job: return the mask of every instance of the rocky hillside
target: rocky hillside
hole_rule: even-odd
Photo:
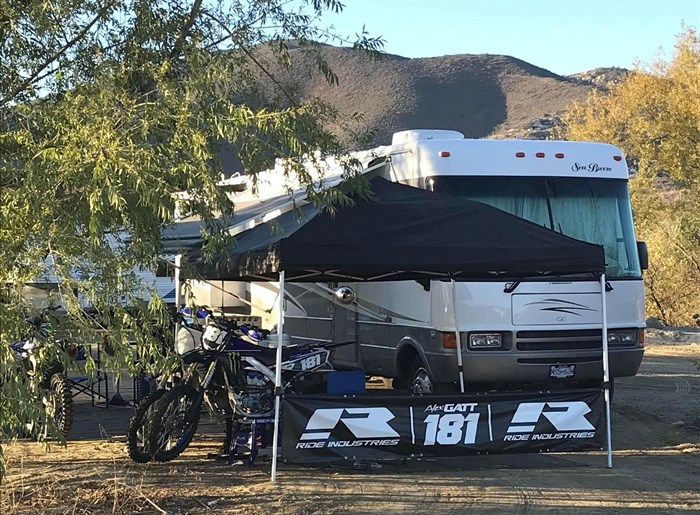
[[[411,128],[436,128],[457,130],[472,138],[495,138],[516,137],[544,139],[559,122],[559,117],[573,101],[582,101],[593,88],[605,88],[610,81],[619,80],[628,71],[616,68],[598,69],[570,76],[562,76],[513,57],[501,55],[452,55],[437,57],[410,59],[390,54],[377,62],[349,48],[325,47],[322,54],[338,77],[339,84],[331,86],[317,74],[296,73],[283,78],[301,98],[318,97],[330,103],[345,114],[360,113],[363,121],[356,123],[355,128],[365,127],[374,131],[373,145],[389,144],[392,132]],[[292,49],[292,59],[298,57]]]

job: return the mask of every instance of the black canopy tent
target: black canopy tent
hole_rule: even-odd
[[[286,281],[319,281],[343,278],[358,280],[396,280],[444,277],[463,279],[506,277],[510,278],[604,272],[604,254],[601,246],[576,240],[482,203],[427,191],[376,178],[371,181],[374,199],[355,198],[355,206],[339,207],[334,216],[311,205],[303,206],[299,212],[290,211],[237,235],[235,245],[211,264],[204,262],[196,250],[189,260],[203,277],[214,280],[276,279],[279,271],[285,271]]]
[[[190,253],[189,260],[197,275],[210,280],[271,280],[280,282],[278,330],[277,383],[279,388],[283,323],[284,282],[349,281],[388,281],[445,278],[452,280],[454,304],[454,281],[495,278],[512,279],[580,274],[600,275],[603,321],[603,375],[605,384],[609,382],[607,336],[607,322],[605,314],[605,260],[603,247],[574,239],[484,204],[394,183],[381,178],[375,178],[370,182],[374,197],[370,199],[354,198],[355,206],[339,207],[333,215],[309,204],[236,235],[235,245],[210,262],[204,261],[198,249]],[[457,312],[455,308],[455,328],[460,381],[463,390],[462,354]],[[611,467],[609,393],[606,389],[609,462]],[[276,404],[276,420],[273,447],[278,441],[279,395]],[[273,459],[272,480],[275,481],[276,459]]]

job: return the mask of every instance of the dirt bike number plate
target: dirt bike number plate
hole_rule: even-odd
[[[328,351],[320,351],[296,359],[285,365],[283,365],[282,369],[286,370],[309,371],[318,368],[328,360]]]

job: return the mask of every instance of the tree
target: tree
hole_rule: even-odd
[[[0,279],[4,287],[0,299],[0,443],[14,436],[26,423],[42,419],[43,405],[9,349],[9,344],[32,330],[28,320],[41,312],[24,296],[24,286],[47,276],[59,287],[52,300],[62,305],[58,312],[41,311],[57,335],[45,339],[38,360],[71,363],[61,339],[80,344],[96,340],[105,331],[114,350],[114,365],[135,367],[127,340],[135,337],[143,360],[159,368],[164,361],[154,328],[166,322],[164,304],[156,294],[148,304],[139,303],[136,292],[145,288],[135,270],[156,267],[162,248],[159,235],[163,225],[174,221],[175,191],[190,192],[186,210],[211,224],[205,243],[211,251],[227,239],[216,217],[233,215],[233,206],[217,184],[223,172],[222,147],[234,150],[242,168],[251,174],[269,167],[276,158],[284,158],[286,177],[297,176],[315,200],[343,201],[342,193],[317,193],[302,162],[317,156],[343,152],[338,136],[345,121],[328,106],[316,101],[300,101],[276,74],[292,65],[292,53],[303,55],[293,65],[307,64],[334,83],[338,79],[322,57],[320,42],[349,43],[319,22],[324,11],[342,11],[339,0],[257,0],[220,2],[215,0],[55,0],[6,0],[0,13]],[[350,44],[377,57],[383,43],[363,31]],[[86,302],[96,310],[90,315],[83,308]],[[0,445],[0,480],[4,472]]]
[[[700,105],[695,100],[700,94],[700,41],[695,29],[685,28],[678,38],[673,58],[668,62],[660,60],[647,69],[639,68],[605,93],[595,92],[583,103],[568,111],[564,119],[567,139],[605,141],[619,146],[625,153],[628,161],[637,172],[631,183],[631,194],[639,238],[647,241],[650,253],[650,267],[646,275],[648,314],[657,317],[664,323],[670,325],[692,324],[700,310],[700,199],[697,194],[700,183]]]

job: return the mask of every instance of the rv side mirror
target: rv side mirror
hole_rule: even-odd
[[[647,270],[649,265],[648,258],[648,251],[647,247],[646,242],[642,241],[637,241],[637,247],[640,264],[640,268],[643,270]]]
[[[349,287],[345,286],[340,286],[335,292],[335,297],[339,303],[346,305],[351,304],[355,299],[355,293],[353,289]]]

